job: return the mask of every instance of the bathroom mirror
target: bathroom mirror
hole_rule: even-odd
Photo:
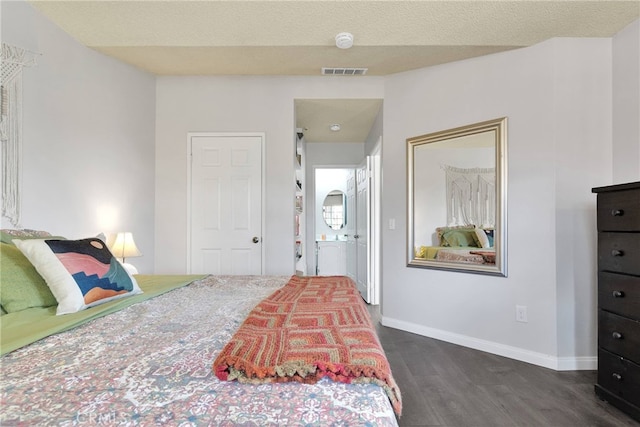
[[[507,276],[506,246],[507,238],[506,216],[507,196],[507,118],[500,118],[479,123],[414,137],[407,139],[408,183],[407,203],[408,221],[408,267],[415,267]]]
[[[324,199],[322,211],[323,218],[328,227],[334,230],[341,230],[346,224],[346,197],[345,193],[339,190],[332,190]]]

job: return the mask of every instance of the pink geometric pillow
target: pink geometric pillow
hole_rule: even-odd
[[[123,267],[111,253],[103,241],[96,238],[77,240],[38,239],[30,240],[18,240],[14,238],[13,242],[29,260],[44,279],[58,303],[57,315],[72,313],[119,298],[142,293],[136,281]]]

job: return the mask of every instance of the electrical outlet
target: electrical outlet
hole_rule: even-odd
[[[526,306],[516,305],[516,321],[526,323],[528,322],[527,313],[527,308]]]

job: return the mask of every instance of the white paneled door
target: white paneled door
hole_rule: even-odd
[[[356,212],[357,208],[356,199],[357,194],[355,170],[349,170],[347,175],[346,194],[346,223],[342,230],[346,238],[346,268],[347,276],[357,283],[357,262],[356,223],[357,217]]]
[[[264,134],[235,134],[191,133],[189,137],[191,159],[190,168],[190,185],[189,216],[190,222],[188,271],[193,274],[213,274],[254,275],[262,273],[262,156],[264,140]]]

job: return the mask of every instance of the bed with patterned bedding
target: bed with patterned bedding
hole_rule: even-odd
[[[415,248],[415,258],[419,259],[468,264],[495,264],[494,231],[492,227],[486,228],[479,228],[472,225],[459,226],[437,227],[434,237],[437,246],[426,246],[420,245]]]
[[[0,425],[76,425],[100,423],[114,425],[232,425],[252,423],[258,425],[398,425],[388,397],[380,386],[373,384],[345,384],[325,378],[314,384],[286,383],[246,384],[218,380],[212,369],[214,360],[250,311],[259,301],[287,283],[288,277],[210,276],[190,284],[92,320],[63,333],[55,334],[4,355],[1,360]],[[143,290],[153,291],[153,280],[140,280]]]
[[[366,425],[389,426],[398,425],[387,393],[374,383],[348,384],[324,378],[314,384],[283,382],[251,384],[218,380],[213,370],[213,362],[253,308],[263,299],[287,283],[289,277],[208,276],[149,299],[138,302],[7,353],[1,359],[0,388],[0,425],[163,425],[186,426],[209,425]],[[154,293],[154,276],[140,277],[139,283],[143,293]],[[11,322],[11,314],[2,316],[2,328],[20,328],[20,322]],[[40,310],[40,316],[46,316],[46,308],[27,310]],[[55,318],[55,310],[49,307],[49,316]],[[84,309],[87,313],[103,306]]]
[[[160,425],[183,426],[210,425],[364,425],[394,426],[401,411],[400,394],[366,308],[352,280],[345,278],[258,276],[203,276],[131,275],[109,250],[104,236],[73,240],[53,236],[45,231],[24,230],[0,230],[0,367],[0,425]],[[271,357],[265,358],[246,341],[249,335],[257,344],[265,336],[284,336],[288,338],[270,341]],[[252,367],[241,379],[225,373],[227,369]]]

